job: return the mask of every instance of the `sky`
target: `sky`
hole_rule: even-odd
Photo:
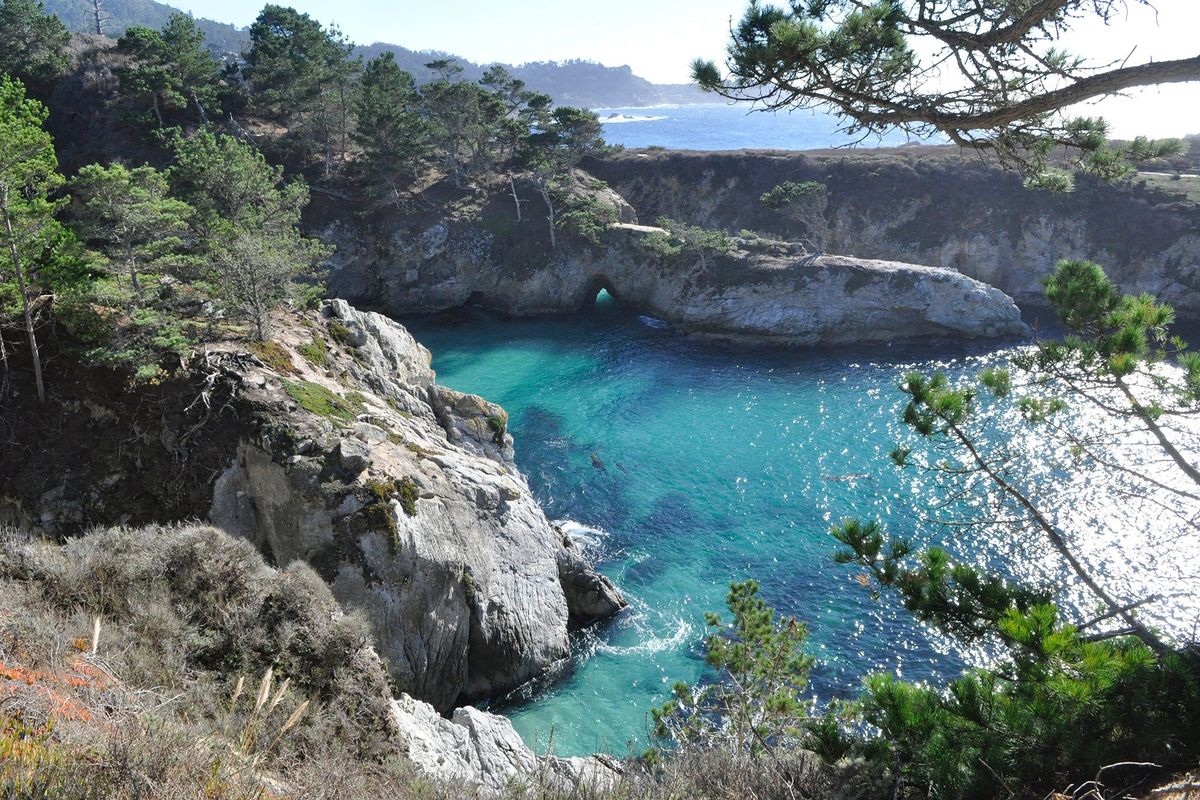
[[[630,65],[635,73],[656,83],[682,83],[688,80],[688,63],[697,56],[721,60],[731,24],[747,8],[744,0],[467,0],[274,0],[297,8],[325,23],[335,23],[357,43],[388,42],[412,49],[448,51],[480,63],[497,61],[507,63],[582,58],[613,66]],[[1186,57],[1200,54],[1200,0],[1155,0],[1156,12],[1131,0],[1128,15],[1107,27],[1095,21],[1078,26],[1068,44],[1073,51],[1106,59],[1123,59],[1132,52],[1130,63]],[[1111,99],[1096,108],[1080,109],[1084,112],[1108,117],[1117,136],[1147,135],[1160,136],[1200,132],[1200,84],[1139,90],[1133,99]],[[166,0],[197,15],[245,26],[251,23],[262,5],[244,0]]]

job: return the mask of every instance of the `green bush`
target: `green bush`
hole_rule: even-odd
[[[777,185],[767,192],[760,195],[760,201],[763,206],[772,210],[781,210],[804,198],[820,196],[824,196],[828,190],[824,183],[813,181],[806,181],[799,183],[791,181],[787,181]]]
[[[504,447],[508,421],[506,416],[496,415],[487,417],[487,422],[489,427],[492,432],[492,440],[495,445],[499,447]]]
[[[298,348],[298,352],[314,366],[323,369],[327,367],[329,362],[328,353],[328,348],[324,340],[319,337],[315,337],[310,343],[303,345]]]
[[[256,356],[269,368],[281,374],[288,374],[296,372],[296,368],[288,351],[276,342],[269,340],[249,342],[249,349]]]
[[[567,208],[558,218],[556,224],[561,228],[578,236],[583,239],[592,243],[599,243],[601,234],[609,227],[619,221],[618,212],[613,206],[589,195],[578,196],[572,195]]]

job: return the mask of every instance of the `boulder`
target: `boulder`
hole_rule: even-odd
[[[352,476],[357,476],[367,468],[371,460],[371,454],[369,445],[360,439],[347,437],[341,440],[338,445],[337,452],[338,463],[345,472]]]
[[[517,788],[540,789],[575,796],[614,785],[620,779],[621,765],[610,757],[568,758],[535,755],[524,743],[508,719],[469,707],[457,708],[450,719],[442,718],[431,706],[402,694],[392,705],[393,718],[401,746],[411,762],[430,778],[451,785],[467,785],[495,796]]]
[[[628,605],[626,600],[610,579],[597,571],[583,556],[568,538],[564,537],[563,547],[558,554],[558,573],[571,619],[576,622],[585,624],[594,621],[607,619],[613,616]]]

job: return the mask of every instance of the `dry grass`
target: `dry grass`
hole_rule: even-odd
[[[251,546],[208,527],[187,526],[101,531],[62,546],[32,541],[13,530],[0,531],[0,797],[78,800],[138,798],[404,800],[469,800],[480,795],[462,785],[440,786],[420,776],[399,753],[387,722],[390,687],[361,620],[341,613],[324,583],[305,565],[271,569]],[[533,775],[504,795],[525,800],[778,800],[824,796],[828,780],[812,760],[794,754],[764,766],[724,752],[703,751],[667,759],[653,772],[629,764],[620,785],[564,792],[551,775]]]

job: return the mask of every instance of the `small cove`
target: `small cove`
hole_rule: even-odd
[[[810,688],[819,698],[849,697],[867,673],[886,670],[916,681],[950,677],[986,654],[963,654],[890,603],[875,603],[850,569],[833,564],[829,525],[849,516],[882,519],[893,533],[939,542],[947,534],[919,521],[928,485],[891,464],[887,454],[906,433],[899,418],[904,396],[896,388],[904,372],[913,369],[968,377],[1011,351],[1015,344],[931,342],[812,350],[738,347],[691,340],[611,302],[569,316],[513,320],[472,308],[403,322],[433,353],[439,382],[495,400],[509,410],[519,465],[550,519],[559,520],[627,594],[632,606],[609,624],[575,633],[572,658],[546,677],[493,703],[490,709],[507,714],[530,746],[568,756],[604,751],[620,755],[644,748],[647,710],[665,699],[674,680],[704,680],[704,611],[721,609],[729,581],[754,577],[770,605],[810,623],[809,650],[818,660]],[[1023,545],[997,533],[953,548],[976,561],[998,560]]]

